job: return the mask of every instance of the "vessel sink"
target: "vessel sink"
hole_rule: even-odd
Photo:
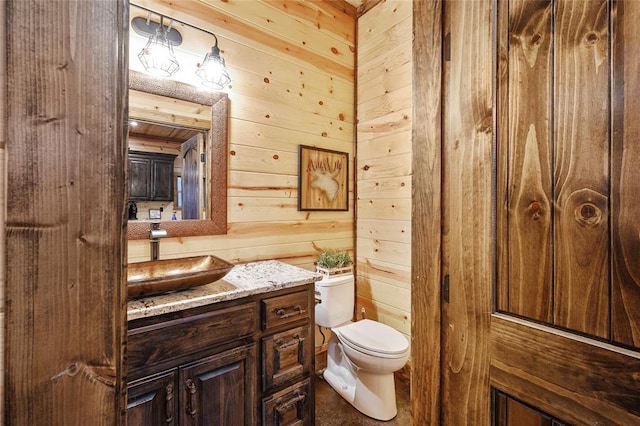
[[[214,282],[222,278],[232,269],[234,265],[213,255],[200,256],[163,260],[149,261],[129,264],[127,279],[128,297],[133,298],[186,289]]]

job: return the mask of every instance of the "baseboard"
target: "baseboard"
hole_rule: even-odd
[[[327,360],[328,342],[323,345],[315,348],[315,368],[316,372],[320,372],[326,368],[327,364]]]

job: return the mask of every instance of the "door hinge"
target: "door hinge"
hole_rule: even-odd
[[[449,32],[445,34],[443,42],[442,53],[444,61],[448,62],[451,61],[451,33]]]
[[[206,158],[204,153],[201,153],[200,157],[200,161],[203,163],[207,162],[206,161]]]
[[[449,276],[447,273],[443,278],[443,285],[442,290],[443,294],[443,298],[445,302],[449,303],[450,297],[450,285]]]

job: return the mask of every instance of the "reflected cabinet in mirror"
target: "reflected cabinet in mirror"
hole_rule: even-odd
[[[225,234],[227,230],[227,142],[228,98],[225,93],[203,91],[199,88],[175,81],[156,79],[135,71],[130,71],[129,80],[129,162],[128,175],[129,189],[127,233],[128,239],[148,239],[151,222],[161,221],[161,228],[166,229],[169,237],[176,237]]]

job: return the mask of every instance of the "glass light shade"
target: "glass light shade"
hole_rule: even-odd
[[[150,37],[146,45],[140,52],[138,56],[146,71],[153,75],[163,77],[171,77],[179,68],[179,64],[174,53],[172,45],[168,42],[164,28],[160,25],[156,31],[155,35]]]
[[[227,86],[232,81],[226,69],[224,59],[220,56],[217,44],[212,47],[211,52],[206,54],[205,58],[195,74],[201,79],[201,83],[205,86],[216,90],[220,90]]]

